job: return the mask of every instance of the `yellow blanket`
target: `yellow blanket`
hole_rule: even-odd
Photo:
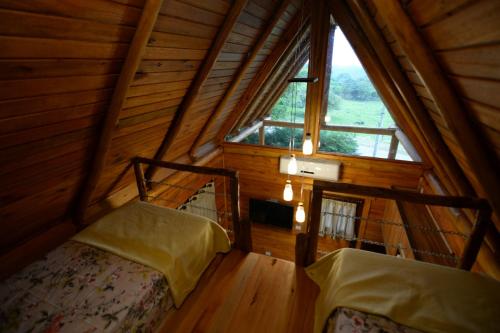
[[[137,202],[118,209],[97,221],[72,238],[74,240],[103,249],[125,258],[153,268],[163,273],[166,277],[176,306],[180,306],[185,298],[194,288],[199,278],[215,256],[217,252],[226,252],[230,250],[230,242],[224,230],[217,224],[207,218],[143,202]]]
[[[307,268],[306,272],[313,281],[319,285],[320,291],[316,304],[314,333],[320,333],[326,320],[333,310],[338,307],[345,307],[369,313],[385,316],[401,324],[428,332],[500,332],[500,282],[477,274],[437,265],[414,261],[353,249],[342,249],[331,253]]]

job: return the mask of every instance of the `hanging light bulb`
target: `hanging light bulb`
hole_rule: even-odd
[[[297,169],[298,169],[297,165],[297,161],[295,155],[296,154],[291,154],[290,157],[290,159],[288,163],[288,174],[294,175],[297,174]]]
[[[299,202],[298,205],[295,216],[296,221],[299,223],[303,223],[305,220],[305,211],[302,202]]]
[[[283,199],[286,201],[292,201],[293,199],[293,191],[292,187],[291,182],[290,180],[287,180],[286,183],[283,193]]]
[[[306,155],[311,155],[313,151],[313,146],[310,133],[306,133],[306,135],[305,139],[303,143],[303,154]]]

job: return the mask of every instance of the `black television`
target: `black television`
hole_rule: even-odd
[[[249,215],[252,222],[265,224],[272,225],[289,229],[292,229],[293,225],[293,206],[287,205],[282,204],[274,201],[254,199],[252,197],[249,202]]]

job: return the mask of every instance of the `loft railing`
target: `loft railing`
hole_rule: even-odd
[[[152,197],[148,195],[148,188],[147,184],[152,180],[146,180],[143,173],[142,164],[152,165],[156,167],[165,168],[174,170],[214,176],[223,176],[229,178],[230,197],[232,226],[234,234],[235,247],[248,252],[252,251],[251,227],[249,221],[241,219],[240,215],[239,194],[240,192],[238,171],[222,168],[214,168],[210,167],[189,165],[169,162],[161,161],[140,157],[134,157],[132,161],[134,168],[140,201],[148,201]]]
[[[491,207],[485,199],[467,197],[445,196],[422,194],[417,192],[343,183],[334,183],[315,180],[313,186],[312,197],[308,216],[307,233],[301,233],[297,235],[296,242],[296,264],[302,266],[307,266],[315,262],[316,258],[318,243],[318,236],[320,224],[322,204],[322,200],[326,192],[330,192],[394,200],[419,204],[450,207],[475,209],[477,211],[476,219],[469,236],[466,241],[462,254],[457,264],[457,268],[470,270],[476,260],[481,245],[487,230],[488,226],[491,222]]]

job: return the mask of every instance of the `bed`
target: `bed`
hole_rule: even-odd
[[[70,240],[48,254],[41,260],[32,264],[3,282],[0,288],[0,332],[151,332],[155,330],[170,308],[180,306],[189,293],[194,289],[199,278],[218,252],[229,252],[230,242],[224,230],[214,222],[206,218],[144,202],[137,202],[118,209],[85,229]]]
[[[314,332],[342,333],[347,332],[406,332],[500,332],[500,282],[482,275],[452,268],[359,250],[346,248],[335,251],[306,268],[307,275],[320,287],[320,293],[316,302]]]

